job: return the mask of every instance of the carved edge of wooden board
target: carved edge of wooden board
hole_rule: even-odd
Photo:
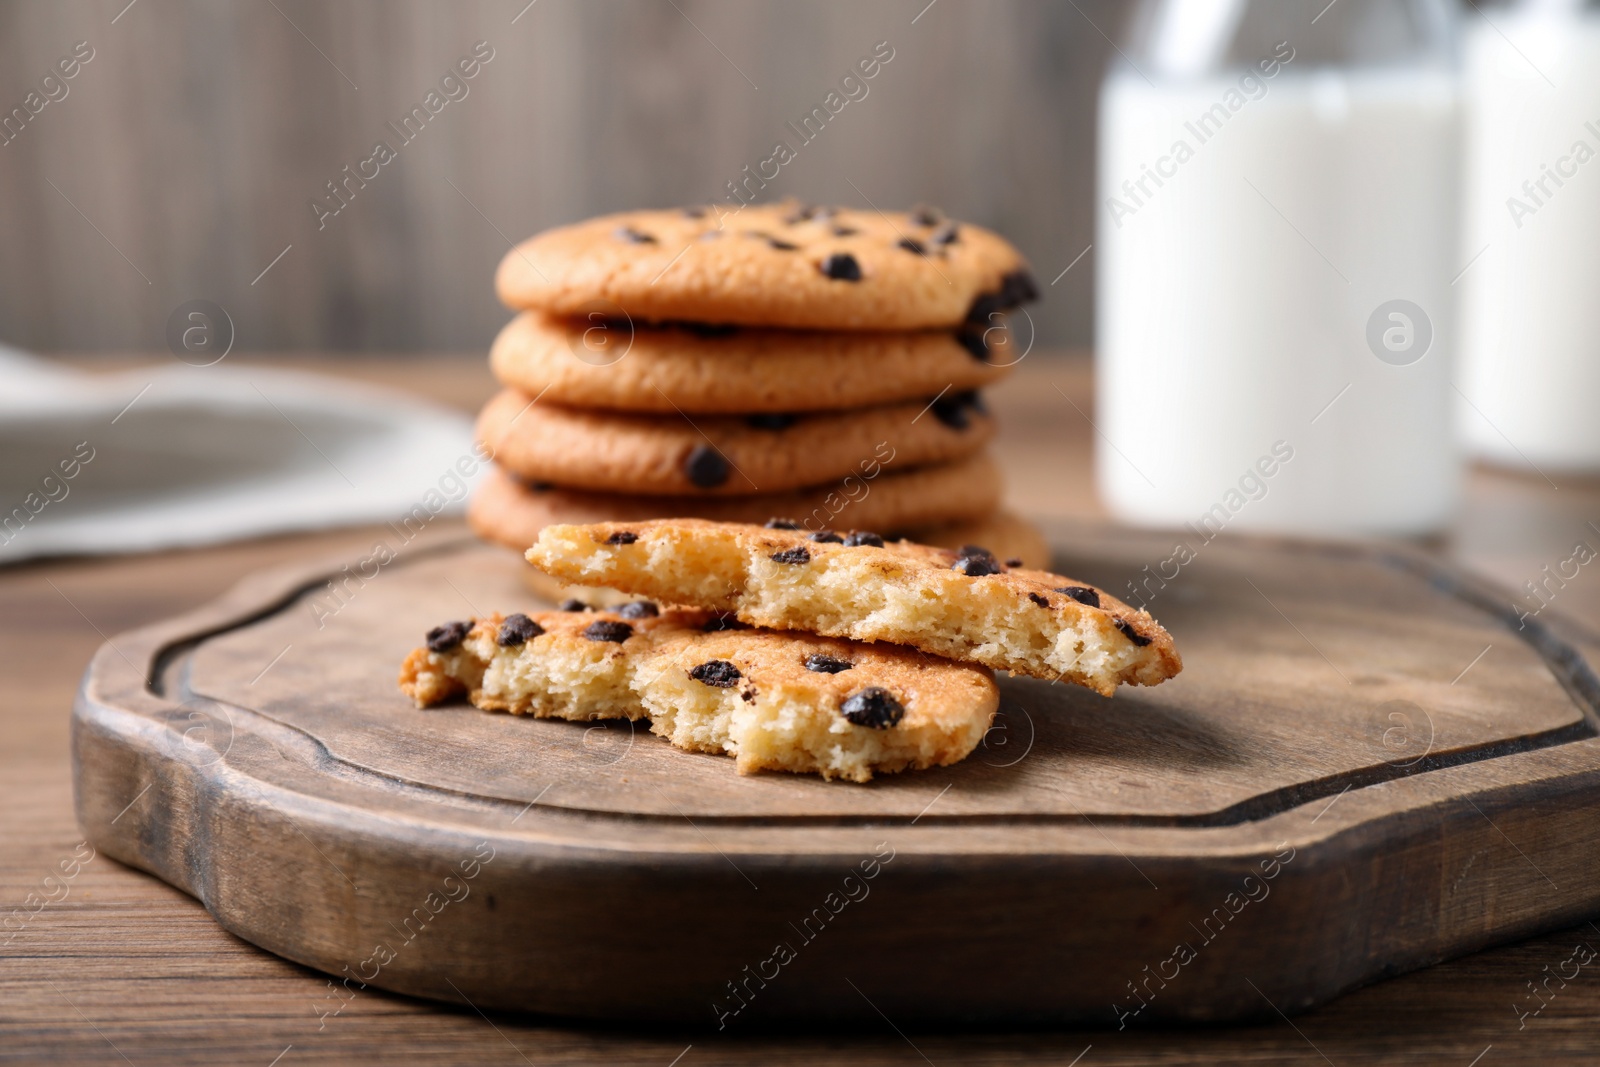
[[[765,954],[779,916],[801,914],[838,887],[839,874],[884,845],[894,854],[893,879],[875,887],[899,905],[850,937],[807,948],[805,960],[738,1014],[745,1020],[871,1020],[877,1016],[837,973],[873,984],[873,1003],[896,1018],[983,1022],[1107,1022],[1155,1019],[1221,1019],[1301,1009],[1358,983],[1578,920],[1600,908],[1600,891],[1588,876],[1600,854],[1600,741],[1593,737],[1359,784],[1227,826],[989,825],[974,837],[959,819],[845,825],[691,825],[486,802],[390,780],[375,810],[372,782],[330,769],[315,739],[250,715],[224,759],[207,760],[174,740],[176,708],[149,685],[173,648],[269,614],[348,560],[252,576],[211,606],[110,641],[92,661],[74,711],[74,761],[80,822],[100,849],[196,895],[227,929],[265,948],[332,974],[422,996],[580,1017],[716,1022],[719,991]],[[446,859],[478,856],[488,851],[454,910],[452,940],[408,941],[381,965],[367,949],[453,875]],[[1175,944],[1255,880],[1274,863],[1277,905],[1239,911],[1227,949],[1204,949],[1167,981]],[[648,892],[671,922],[624,949],[595,934]],[[1577,668],[1569,692],[1593,694],[1593,675],[1558,623],[1540,628],[1546,660]],[[1495,605],[1489,587],[1420,556],[1384,550],[1396,561]],[[718,915],[722,931],[711,945],[692,918]],[[940,979],[982,966],[983,988]],[[472,541],[437,539],[411,550],[410,558]],[[1062,926],[1063,907],[1096,921]]]

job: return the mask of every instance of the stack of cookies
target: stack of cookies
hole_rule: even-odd
[[[1033,527],[1001,510],[1002,480],[984,448],[996,430],[977,390],[1004,377],[1015,360],[1002,313],[1038,295],[1020,255],[1001,237],[926,209],[892,214],[782,203],[719,213],[716,208],[624,213],[544,232],[510,251],[497,272],[497,294],[518,313],[495,340],[490,365],[504,387],[479,416],[478,433],[497,465],[472,502],[469,518],[480,535],[522,551],[549,525],[679,516],[754,523],[780,516],[809,532],[841,531],[941,545],[982,544],[1002,558],[1038,567],[1047,561],[1044,541]]]

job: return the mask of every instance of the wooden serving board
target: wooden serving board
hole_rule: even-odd
[[[983,746],[961,765],[855,785],[777,774],[738,777],[729,759],[684,753],[628,724],[592,726],[481,713],[464,705],[417,711],[394,687],[398,664],[431,625],[466,615],[537,608],[515,554],[462,539],[253,578],[199,612],[115,638],[94,657],[74,712],[78,815],[96,847],[193,894],[238,937],[334,976],[323,1011],[334,1013],[361,984],[491,1008],[732,1028],[773,1021],[1141,1024],[1291,1013],[1362,983],[1600,913],[1600,751],[1593,635],[1543,615],[1520,629],[1509,597],[1419,555],[1375,548],[1225,539],[1207,545],[1150,604],[1178,642],[1187,667],[1175,681],[1106,698],[1063,685],[1004,679],[1002,713]],[[1113,591],[1173,551],[1170,536],[1077,528],[1057,531],[1058,569]]]

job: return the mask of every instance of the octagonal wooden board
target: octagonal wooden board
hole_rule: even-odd
[[[74,715],[78,815],[97,848],[194,894],[230,932],[337,978],[321,1011],[334,1012],[360,984],[492,1008],[724,1028],[783,1022],[1085,1023],[1118,1026],[1294,1012],[1355,985],[1600,913],[1600,756],[1593,635],[1543,615],[1520,627],[1509,597],[1422,556],[1378,548],[1217,539],[1150,601],[1186,658],[1182,676],[1155,689],[1125,689],[1112,700],[1062,685],[1003,679],[1003,711],[982,747],[961,765],[852,785],[774,774],[739,777],[724,757],[686,754],[627,724],[591,726],[487,714],[462,705],[418,711],[394,688],[398,663],[428,628],[452,617],[537,608],[514,554],[463,539],[252,577],[210,607],[109,641],[89,666]],[[1056,530],[1057,568],[1115,591],[1173,552],[1171,537],[1095,529]]]

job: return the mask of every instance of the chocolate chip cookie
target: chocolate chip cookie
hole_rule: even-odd
[[[488,403],[478,418],[477,435],[498,463],[525,480],[599,492],[733,496],[785,491],[834,482],[860,471],[864,460],[876,468],[909,468],[964,459],[979,451],[993,435],[993,422],[975,393],[849,411],[787,415],[709,416],[623,414],[565,407],[506,389]]]
[[[648,413],[728,414],[783,413],[854,408],[974,390],[997,382],[1009,374],[1015,343],[1000,327],[969,331],[857,332],[790,331],[752,328],[708,330],[685,325],[658,327],[610,319],[600,312],[573,320],[524,311],[504,327],[491,347],[490,366],[501,383],[567,406]]]
[[[780,517],[764,526],[685,519],[546,527],[526,555],[531,563],[557,578],[729,613],[752,625],[909,645],[931,654],[1041,678],[1075,682],[1109,697],[1120,684],[1155,685],[1177,674],[1183,665],[1169,634],[1150,616],[1087,584],[1044,571],[1012,566],[980,545],[951,550],[887,539],[855,527],[809,532]]]
[[[744,206],[738,210],[704,209],[635,211],[601,217],[547,231],[520,244],[505,256],[496,275],[497,294],[509,307],[577,317],[597,313],[638,323],[675,321],[827,330],[908,330],[990,324],[995,314],[1038,297],[1038,288],[1017,250],[993,232],[928,211],[883,213],[874,210],[815,207],[787,202]]]
[[[419,706],[430,706],[462,692],[479,708],[578,721],[649,718],[652,732],[685,750],[731,755],[740,774],[773,769],[865,783],[875,774],[950,764],[967,756],[989,730],[999,697],[992,675],[982,667],[932,660],[912,650],[792,633],[740,628],[714,613],[637,603],[614,612],[560,611],[451,621],[434,628],[404,662],[398,684]]]

